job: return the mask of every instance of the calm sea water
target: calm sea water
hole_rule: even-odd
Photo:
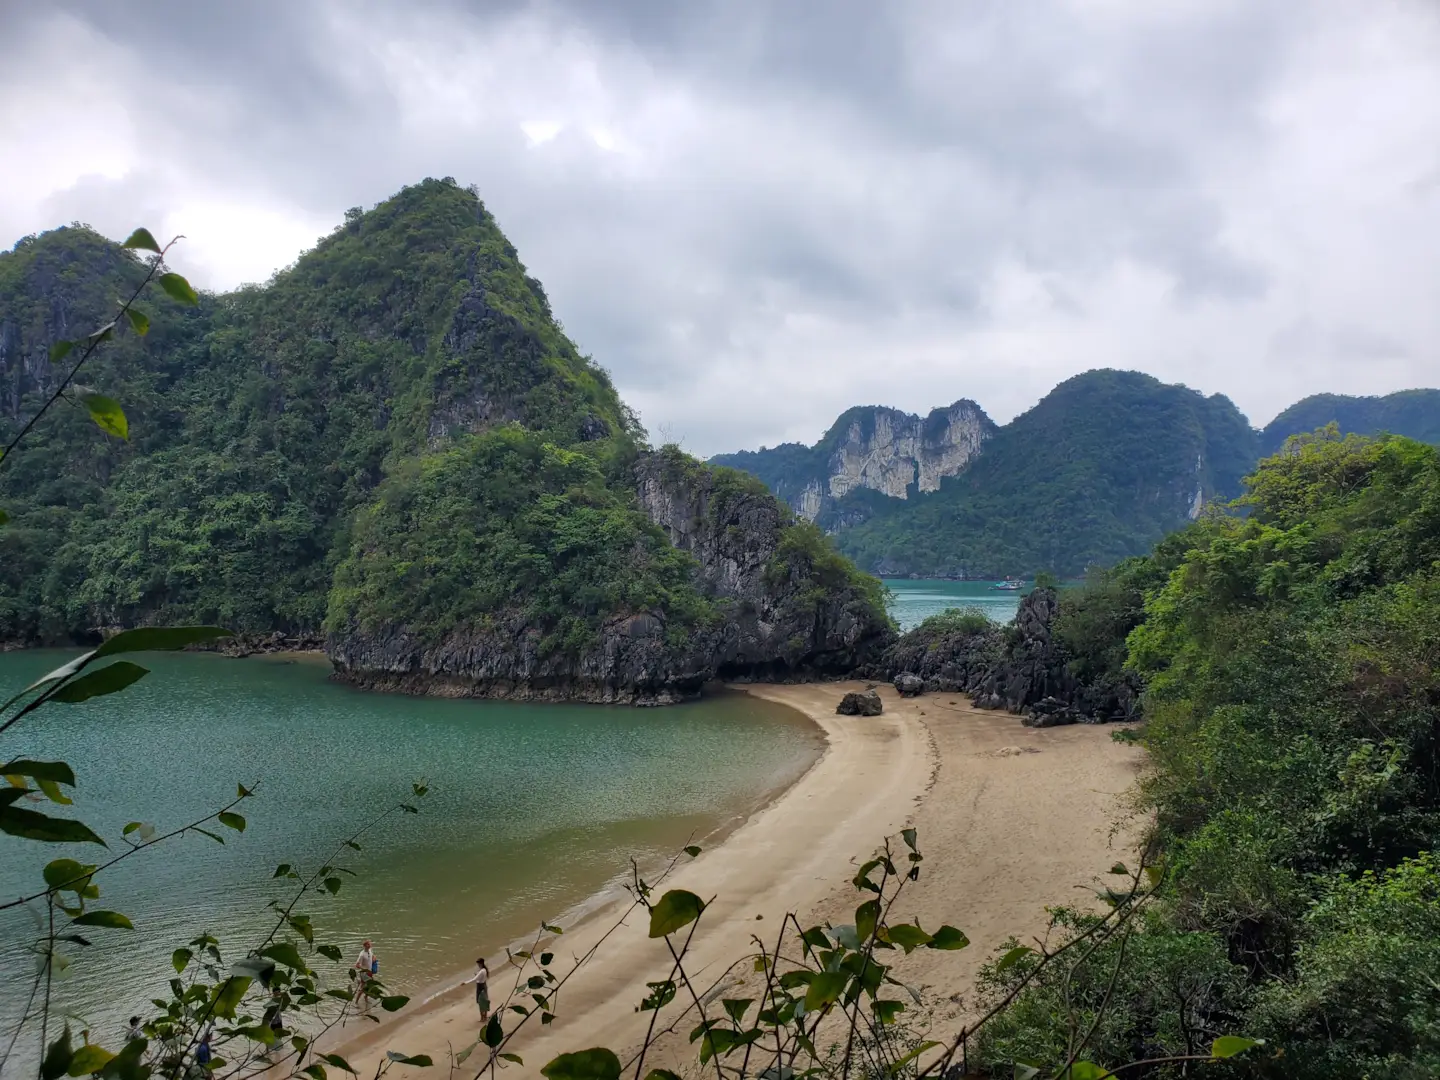
[[[898,579],[885,579],[884,583],[891,591],[893,597],[889,612],[898,622],[902,631],[911,629],[930,616],[950,608],[977,607],[995,621],[1005,623],[1014,618],[1021,598],[1034,587],[1028,582],[1022,590],[1013,592],[993,590],[990,582]]]
[[[153,674],[123,693],[90,703],[42,707],[4,735],[3,755],[70,761],[79,779],[75,810],[121,851],[120,830],[132,819],[172,828],[225,804],[242,782],[258,791],[243,807],[249,827],[222,845],[190,835],[129,859],[101,877],[102,906],[128,913],[136,930],[96,930],[56,992],[60,1003],[109,1037],[132,1005],[164,991],[172,949],[204,931],[215,932],[234,957],[269,931],[266,902],[285,893],[269,876],[280,862],[314,867],[357,827],[410,793],[410,781],[424,776],[432,787],[419,815],[392,815],[364,835],[339,896],[302,903],[315,918],[319,935],[353,955],[362,937],[373,937],[388,984],[413,995],[529,930],[543,917],[552,920],[623,872],[631,857],[652,862],[744,813],[808,767],[819,750],[818,732],[794,712],[737,693],[665,709],[436,700],[360,693],[329,682],[326,662],[160,654],[141,659]],[[0,913],[0,1033],[6,1033],[24,999],[35,964],[23,949],[33,935],[32,917],[21,907]],[[33,891],[42,863],[61,854],[96,862],[105,854],[94,845],[40,845],[0,835],[0,899]],[[67,659],[60,651],[0,654],[0,699]]]

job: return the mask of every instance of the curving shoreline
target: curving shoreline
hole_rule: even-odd
[[[698,858],[679,864],[664,884],[714,898],[691,947],[692,974],[707,985],[754,948],[751,939],[793,909],[809,920],[851,921],[855,900],[848,883],[855,864],[885,837],[914,824],[927,857],[924,874],[903,899],[900,918],[919,917],[926,926],[950,922],[968,933],[974,945],[961,953],[915,954],[907,964],[907,979],[928,987],[941,1024],[958,1015],[978,964],[1006,937],[1042,928],[1045,905],[1073,902],[1074,887],[1098,877],[1130,843],[1123,829],[1112,839],[1118,795],[1127,788],[1141,759],[1140,750],[1114,743],[1103,727],[1024,729],[1018,717],[973,709],[963,698],[940,694],[905,700],[883,687],[886,711],[879,717],[838,717],[833,710],[843,692],[865,684],[745,685],[749,693],[797,709],[824,731],[827,747],[807,772]],[[662,945],[647,938],[645,920],[634,912],[565,986],[553,1025],[528,1027],[509,1047],[527,1061],[510,1075],[538,1075],[538,1067],[565,1050],[605,1044],[622,1053],[643,1038],[643,1018],[634,1011],[647,981],[666,977],[670,961]],[[330,1045],[364,1073],[389,1049],[430,1054],[442,1069],[449,1049],[462,1050],[478,1035],[478,1015],[468,994],[457,987],[375,1025],[350,1029]],[[552,943],[558,975],[611,929],[625,905],[605,903]],[[684,1063],[691,1049],[682,1037],[668,1036],[646,1058],[655,1065]],[[499,1002],[508,986],[503,957],[492,958],[492,996]],[[426,1074],[396,1066],[391,1076]]]

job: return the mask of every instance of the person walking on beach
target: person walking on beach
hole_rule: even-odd
[[[477,959],[477,970],[474,976],[463,984],[475,983],[476,989],[476,1000],[482,1024],[488,1021],[491,1006],[488,988],[488,969],[484,957]]]
[[[368,1012],[369,1002],[367,990],[370,979],[378,973],[378,962],[372,948],[372,942],[368,939],[363,942],[362,949],[354,965],[357,972],[356,981],[356,988],[360,1009]]]

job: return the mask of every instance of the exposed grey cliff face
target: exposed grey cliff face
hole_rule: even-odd
[[[728,613],[714,660],[717,673],[724,677],[841,675],[877,655],[894,638],[877,587],[865,588],[866,579],[831,551],[809,526],[792,523],[783,505],[755,480],[709,469],[672,451],[644,456],[636,466],[638,499],[649,517],[666,532],[674,546],[696,557],[705,591],[722,601]]]
[[[869,488],[898,499],[905,499],[912,484],[922,492],[937,491],[943,478],[958,475],[979,452],[995,426],[976,404],[963,399],[944,409],[935,409],[925,418],[883,407],[852,411],[843,430],[838,433],[833,428],[826,441],[836,440],[828,461],[827,493],[837,500],[857,488]]]
[[[587,648],[562,654],[543,646],[544,628],[498,617],[489,626],[464,628],[438,643],[419,640],[401,627],[376,635],[357,633],[331,636],[326,647],[339,679],[371,689],[449,696],[660,705],[695,696],[713,679],[797,680],[846,674],[862,663],[875,662],[894,636],[875,589],[829,549],[813,528],[792,523],[788,511],[756,481],[714,471],[674,451],[643,455],[633,469],[639,505],[676,547],[694,556],[698,585],[714,601],[718,616],[709,624],[675,633],[658,615],[638,611],[610,618]]]
[[[922,417],[891,408],[870,406],[852,408],[843,413],[814,447],[794,444],[717,456],[710,463],[731,466],[758,477],[801,516],[832,533],[866,520],[876,509],[875,495],[905,501],[914,490],[923,493],[937,491],[943,479],[964,473],[998,428],[973,401],[961,400]]]

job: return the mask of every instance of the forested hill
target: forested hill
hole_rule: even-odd
[[[1242,414],[1224,395],[1208,396],[1134,372],[1106,370],[1085,373],[1063,382],[1034,407],[997,431],[965,471],[942,482],[937,492],[895,505],[835,537],[840,547],[863,567],[891,574],[996,575],[1046,569],[1068,575],[1144,552],[1166,533],[1188,522],[1211,497],[1233,498],[1258,456],[1257,437]]]
[[[788,634],[783,647],[736,623],[739,600],[718,590],[694,556],[678,548],[637,497],[644,436],[603,370],[578,353],[551,316],[548,300],[476,195],[448,180],[421,183],[345,222],[271,282],[181,308],[159,295],[146,298],[149,335],[118,334],[87,368],[82,381],[124,403],[133,436],[128,443],[101,435],[79,409],[53,409],[0,472],[0,643],[29,644],[90,640],[101,628],[163,622],[217,622],[240,631],[328,636],[332,656],[359,682],[383,677],[412,689],[663,701],[685,693],[724,664],[822,666],[888,630],[875,583],[845,567],[808,523],[797,523],[765,493],[748,493],[752,547],[783,563],[768,592],[744,598]],[[56,383],[45,353],[53,341],[103,325],[145,271],[136,259],[82,226],[26,238],[0,257],[0,436],[11,435]]]
[[[803,515],[835,535],[838,546],[867,570],[886,575],[990,577],[1046,569],[1069,575],[1147,550],[1159,537],[1194,517],[1205,501],[1237,495],[1241,478],[1289,437],[1335,423],[1343,434],[1396,434],[1440,445],[1440,390],[1411,390],[1380,397],[1310,396],[1286,410],[1261,431],[1254,431],[1225,396],[1210,397],[1133,372],[1091,371],[1070,379],[1009,425],[997,428],[974,402],[961,401],[924,419],[879,406],[848,409],[814,448],[794,443],[710,459],[752,473]]]
[[[1440,445],[1440,389],[1413,389],[1382,396],[1312,395],[1287,408],[1266,426],[1261,433],[1262,453],[1271,454],[1278,450],[1289,436],[1313,431],[1335,422],[1342,433],[1373,435],[1384,433],[1404,436],[1421,442]]]

